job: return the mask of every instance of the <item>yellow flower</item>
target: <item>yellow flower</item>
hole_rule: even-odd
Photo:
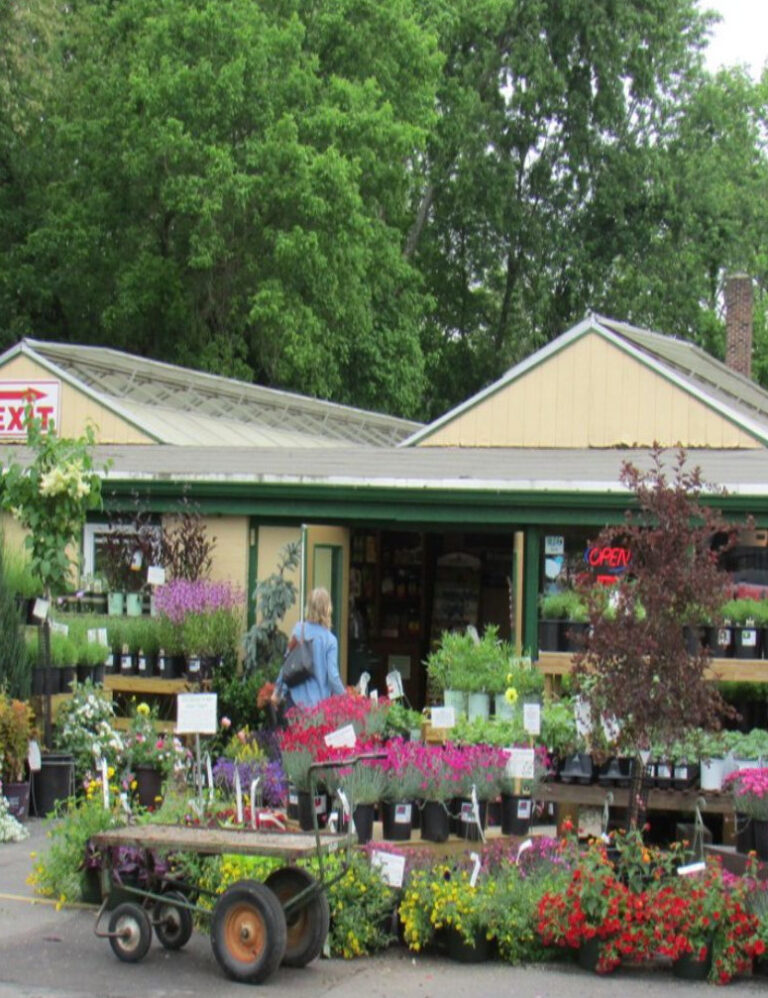
[[[505,692],[504,696],[506,701],[511,705],[515,704],[518,699],[518,694],[517,690],[513,687],[509,687]]]
[[[150,713],[150,708],[148,704],[144,702],[142,702],[137,705],[136,709],[136,713],[147,717]]]

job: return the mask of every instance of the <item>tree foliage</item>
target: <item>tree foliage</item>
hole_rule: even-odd
[[[747,269],[758,280],[757,340],[765,340],[766,236],[765,88],[736,71],[711,77],[700,69],[707,19],[693,0],[335,0],[314,5],[291,0],[142,0],[34,1],[0,6],[0,335],[3,346],[24,335],[115,347],[365,407],[430,418],[457,403],[593,308],[691,338],[718,352],[722,350],[721,286],[727,268]]]
[[[620,543],[631,550],[630,572],[620,578],[610,593],[601,584],[587,588],[590,630],[585,648],[575,656],[575,684],[592,708],[592,718],[621,718],[621,744],[634,753],[655,743],[668,744],[690,726],[719,727],[720,717],[729,712],[715,684],[705,680],[705,671],[710,662],[708,650],[701,646],[696,654],[689,654],[682,626],[715,621],[723,603],[729,576],[720,566],[714,540],[729,537],[729,528],[715,509],[701,500],[707,488],[698,468],[688,469],[685,452],[679,451],[669,472],[661,448],[654,448],[650,468],[644,472],[629,461],[624,464],[620,480],[636,496],[636,507],[628,510],[624,525],[604,527],[595,544],[610,546]],[[605,612],[610,598],[611,613]]]

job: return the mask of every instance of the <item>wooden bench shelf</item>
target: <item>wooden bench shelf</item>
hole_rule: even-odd
[[[758,659],[718,658],[712,660],[706,677],[716,681],[731,682],[751,682],[755,683],[768,682],[768,660]],[[569,652],[541,652],[535,666],[547,677],[559,677],[569,675],[573,666],[573,655]]]

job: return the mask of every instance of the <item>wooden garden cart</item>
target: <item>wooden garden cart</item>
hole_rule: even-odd
[[[210,938],[215,957],[226,974],[237,981],[261,984],[282,964],[301,968],[320,955],[329,929],[330,914],[326,890],[346,874],[346,862],[333,878],[326,878],[323,860],[328,853],[345,847],[348,860],[352,838],[320,833],[315,815],[314,833],[250,831],[234,829],[157,825],[136,825],[108,830],[95,835],[92,841],[101,854],[101,886],[103,899],[94,930],[98,937],[108,939],[116,957],[126,962],[139,962],[149,950],[153,928],[158,941],[167,949],[179,949],[187,943],[193,931],[193,912],[210,918]],[[230,854],[273,857],[286,861],[263,881],[239,880],[219,894],[155,870],[148,861],[148,883],[142,887],[124,884],[112,868],[112,847],[130,846],[152,854],[194,853],[201,856]],[[318,876],[290,864],[317,856]],[[381,758],[374,754],[331,764],[313,765],[312,770],[351,765],[365,758]],[[216,898],[212,911],[196,903],[202,894]],[[115,886],[128,898],[109,908]],[[106,914],[109,918],[107,930],[99,928]],[[310,773],[314,797],[314,772]]]

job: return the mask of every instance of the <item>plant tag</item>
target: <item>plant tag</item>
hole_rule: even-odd
[[[752,648],[756,646],[757,642],[757,632],[755,629],[748,628],[742,629],[741,636],[741,640],[742,646]]]
[[[294,805],[298,805],[298,793],[292,790],[289,794],[289,804]]]
[[[456,721],[455,712],[455,708],[451,706],[447,707],[431,707],[431,722],[433,727],[438,728],[454,728]]]
[[[674,767],[674,779],[679,780],[688,780],[688,765],[679,765]]]
[[[128,672],[132,669],[132,657],[130,653],[121,654],[120,661],[120,665],[121,671]]]
[[[539,735],[541,730],[541,705],[537,702],[523,703],[523,724],[525,732],[532,735]]]
[[[120,800],[121,806],[125,814],[130,816],[132,813],[130,804],[127,793],[123,791],[120,794]]]
[[[517,801],[517,818],[525,820],[530,819],[531,813],[531,798],[523,798]]]
[[[588,702],[578,696],[574,701],[574,714],[577,732],[580,737],[586,737],[591,733],[592,729],[591,709]]]
[[[110,805],[110,797],[107,762],[103,757],[100,762],[103,803],[104,809],[109,809]]]
[[[665,763],[657,763],[657,778],[662,779],[670,779],[672,774],[671,773],[671,769],[669,765]]]
[[[325,815],[327,808],[326,796],[323,793],[315,796],[314,801],[315,813],[318,815]]]
[[[481,867],[481,860],[479,854],[475,852],[470,852],[470,858],[474,864],[470,879],[470,887],[475,888]]]
[[[234,785],[236,801],[236,812],[238,825],[243,823],[243,799],[239,768],[237,764],[234,765]]]
[[[394,670],[387,674],[386,678],[387,694],[390,699],[395,700],[402,698],[404,695],[402,676],[398,670]]]
[[[27,757],[29,768],[32,773],[41,771],[41,753],[39,744],[34,738],[28,742],[28,753]]]
[[[345,793],[342,789],[337,789],[337,795],[342,805],[342,811],[345,818],[349,819],[351,815],[351,811],[349,801]]]
[[[677,867],[677,874],[680,876],[688,876],[700,873],[706,870],[706,864],[700,861]]]
[[[719,628],[717,632],[717,643],[719,647],[723,648],[728,646],[731,641],[731,632],[729,628]]]
[[[340,728],[335,730],[327,734],[324,739],[326,745],[330,748],[354,748],[356,744],[357,738],[354,728],[352,724],[348,724]]]
[[[48,614],[50,606],[49,601],[39,597],[35,599],[32,610],[32,615],[39,620],[45,620]]]
[[[146,658],[144,655],[139,655],[138,660],[138,671],[141,673],[147,671],[147,667]]]
[[[405,869],[405,856],[388,853],[375,849],[371,854],[371,867],[378,870],[384,883],[392,887],[398,888],[402,887]]]
[[[395,824],[410,824],[412,820],[412,805],[409,803],[405,804],[397,804],[395,807],[394,820]]]
[[[148,567],[147,572],[147,584],[154,586],[165,584],[165,569],[161,566],[155,566],[153,565]]]
[[[460,819],[462,823],[474,823],[475,819],[474,816],[472,803],[468,801],[465,801],[461,803]]]
[[[130,566],[130,570],[136,572],[140,571],[143,566],[143,556],[141,551],[137,549],[133,554],[131,559]]]
[[[214,781],[210,754],[206,753],[205,759],[207,780],[210,793],[213,794],[214,785]]]
[[[194,656],[189,658],[188,663],[188,672],[191,674],[196,674],[200,672],[200,657]]]
[[[370,692],[370,699],[371,701],[374,705],[378,703],[378,691],[375,689]]]
[[[530,748],[513,748],[506,749],[507,756],[506,773],[507,777],[514,779],[518,778],[532,780],[534,777],[534,749]]]
[[[647,767],[650,757],[650,749],[640,749],[639,753],[643,766]]]
[[[528,838],[519,845],[516,857],[516,863],[519,863],[520,858],[523,853],[528,850],[532,848],[533,844],[532,839]]]
[[[57,621],[51,621],[51,632],[67,636],[69,631],[68,625]]]
[[[361,674],[356,687],[358,693],[363,697],[367,697],[368,693],[371,675],[366,671]]]

